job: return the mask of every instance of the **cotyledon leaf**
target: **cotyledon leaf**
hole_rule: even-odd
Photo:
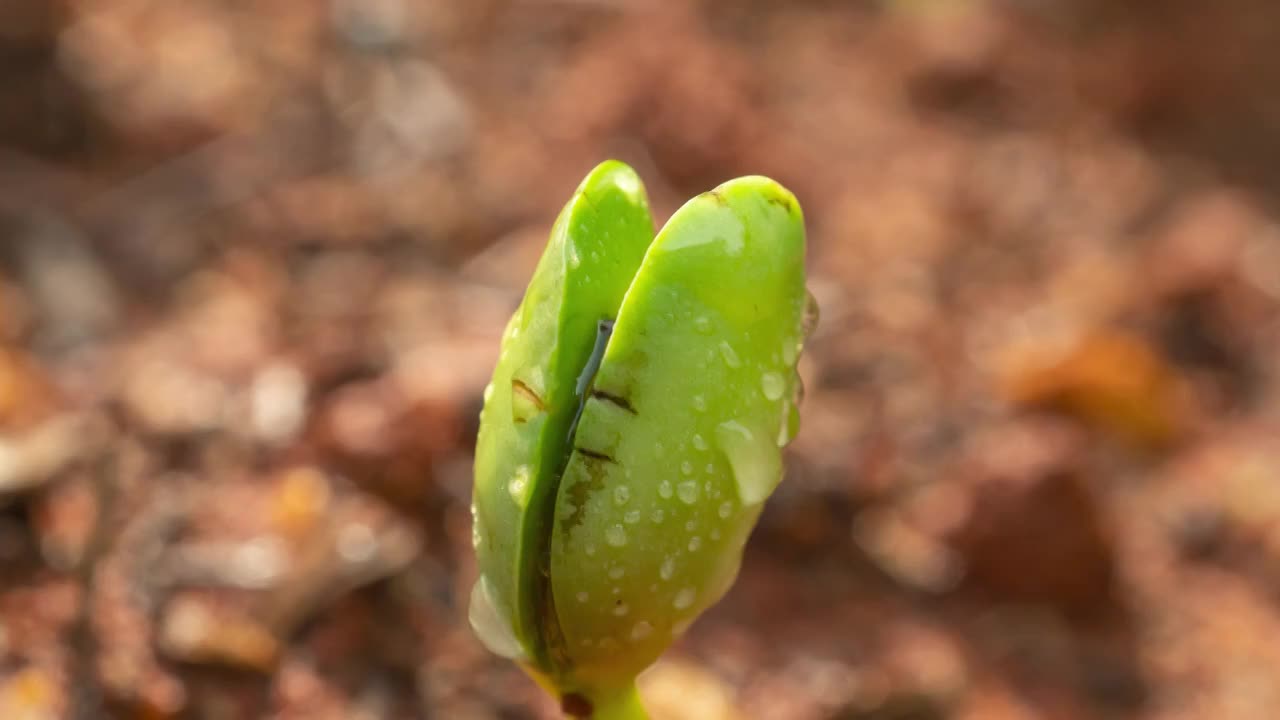
[[[796,199],[778,184],[764,177],[743,177],[693,198],[672,217],[652,244],[624,300],[577,427],[573,451],[558,490],[552,543],[551,577],[561,636],[573,661],[573,681],[587,687],[621,684],[652,662],[694,617],[722,596],[736,575],[743,547],[765,500],[782,477],[781,449],[795,432],[796,361],[803,339],[806,307],[804,222]]]
[[[764,502],[782,477],[781,450],[797,432],[800,385],[795,369],[813,308],[804,289],[804,228],[799,205],[788,191],[765,177],[742,177],[692,199],[673,216],[655,240],[640,180],[625,166],[611,161],[594,169],[561,214],[523,301],[508,327],[493,382],[486,389],[475,467],[474,539],[481,576],[472,594],[471,623],[491,650],[516,659],[561,700],[568,714],[608,719],[645,717],[633,681],[697,615],[721,597],[736,576],[743,547]]]
[[[519,660],[543,672],[564,663],[549,656],[555,649],[556,624],[548,580],[551,525],[558,481],[568,457],[570,427],[578,413],[585,382],[581,375],[591,356],[602,321],[613,319],[654,235],[645,191],[633,170],[621,163],[609,160],[589,173],[559,216],[522,302],[508,325],[491,385],[486,389],[476,452],[473,504],[473,535],[481,577],[472,593],[470,616],[478,635],[492,651]]]

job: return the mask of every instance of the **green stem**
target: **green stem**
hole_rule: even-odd
[[[601,688],[588,696],[593,708],[592,720],[649,720],[649,716],[645,710],[634,682],[619,688]]]

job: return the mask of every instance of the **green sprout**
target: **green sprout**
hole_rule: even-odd
[[[744,546],[764,503],[782,477],[781,450],[798,431],[799,380],[795,363],[817,312],[805,290],[803,217],[794,195],[769,178],[740,177],[686,202],[655,238],[646,195],[633,169],[611,160],[593,169],[560,214],[521,304],[507,326],[492,381],[485,391],[475,462],[473,537],[480,575],[471,595],[470,621],[488,649],[516,661],[558,699],[567,715],[608,720],[646,717],[635,690],[635,679],[705,610],[723,596],[737,575]]]

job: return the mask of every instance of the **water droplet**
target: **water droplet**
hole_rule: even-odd
[[[693,398],[693,405],[695,410],[699,412],[704,412],[706,409],[706,403],[705,398],[701,395],[695,395]]]
[[[668,555],[663,561],[660,567],[660,577],[664,580],[669,580],[672,578],[675,567],[674,557]]]
[[[688,548],[690,552],[695,552],[701,547],[702,541],[699,536],[695,536],[690,539],[688,544]]]
[[[806,302],[802,318],[802,331],[805,339],[811,336],[819,323],[820,315],[820,309],[814,295],[810,292],[806,290]]]
[[[494,387],[492,382],[488,382],[483,391],[483,400],[485,404],[489,403],[493,393]]]
[[[781,454],[775,442],[759,442],[748,428],[733,419],[720,424],[716,429],[717,440],[729,461],[737,485],[739,498],[743,505],[751,506],[763,502],[778,484],[782,475]]]
[[[730,515],[732,511],[732,503],[726,500],[719,505],[718,514],[721,519],[727,519]]]
[[[589,598],[588,592],[581,591],[576,594],[576,598],[578,602],[583,603],[587,602]]]
[[[661,508],[657,508],[652,511],[651,518],[654,523],[659,524],[663,523],[664,517],[664,513]]]
[[[614,524],[606,530],[605,537],[608,544],[614,547],[621,547],[627,545],[627,535],[625,530],[621,524]]]
[[[680,483],[677,489],[677,493],[680,500],[686,504],[692,504],[696,502],[699,494],[698,487],[696,481],[691,480]]]
[[[708,335],[712,333],[713,327],[711,320],[705,316],[699,316],[694,321],[694,325],[697,332],[704,335]]]
[[[681,472],[686,475],[691,475],[693,472],[693,466],[691,462],[686,460],[681,463]]]
[[[530,486],[530,472],[529,467],[525,465],[517,467],[507,487],[509,493],[513,500],[522,508],[526,506],[528,502]]]
[[[589,556],[594,556],[597,550],[595,544],[588,543],[585,547],[585,553]]]
[[[785,389],[785,383],[783,377],[777,372],[770,371],[763,374],[761,379],[763,395],[770,401],[776,401],[781,398]]]
[[[639,641],[652,634],[653,628],[651,624],[645,621],[640,621],[634,625],[631,631],[630,636],[633,641]]]
[[[613,495],[615,504],[621,506],[627,503],[630,497],[630,492],[628,487],[624,485],[619,485],[614,490]]]
[[[612,611],[614,615],[619,617],[626,616],[629,612],[629,606],[625,603],[620,603],[615,605]]]
[[[495,654],[508,659],[519,658],[523,653],[508,618],[499,611],[490,584],[483,574],[473,587],[470,599],[468,614],[469,621],[475,633],[485,647]]]
[[[692,532],[697,526],[695,521],[690,520],[685,523],[685,531]]]
[[[725,363],[731,368],[737,368],[741,366],[741,362],[737,354],[730,344],[726,341],[722,340],[719,345],[719,349]]]
[[[797,359],[797,348],[798,344],[793,338],[788,338],[784,340],[782,347],[782,358],[787,367],[794,367]]]
[[[633,509],[628,511],[624,516],[624,523],[633,524],[639,522],[641,515],[640,510]]]
[[[478,523],[473,523],[472,530],[472,541],[473,549],[478,549],[482,542],[482,535]]]
[[[658,492],[661,498],[666,499],[670,499],[673,493],[671,482],[667,480],[663,480],[659,483]]]
[[[804,390],[801,378],[796,374],[794,385],[793,394],[790,402],[784,401],[781,405],[781,416],[779,420],[779,428],[776,443],[779,447],[785,447],[794,439],[799,430],[800,422],[799,405],[803,398]]]
[[[565,243],[565,247],[570,268],[575,269],[579,267],[582,262],[575,244],[571,241]]]
[[[699,434],[694,434],[691,441],[694,448],[700,451],[706,450],[708,446],[704,438]]]
[[[619,566],[615,566],[609,570],[608,575],[610,578],[616,580],[621,578],[625,573],[624,567]]]
[[[676,595],[674,599],[673,604],[676,609],[684,609],[690,607],[694,602],[696,595],[695,590],[691,587],[687,587],[680,590]]]

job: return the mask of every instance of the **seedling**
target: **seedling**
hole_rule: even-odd
[[[655,237],[644,188],[631,167],[611,160],[593,169],[560,214],[525,295],[506,329],[492,381],[485,390],[475,462],[473,537],[480,574],[471,596],[470,621],[488,649],[518,662],[574,716],[607,720],[645,718],[634,680],[707,608],[724,596],[737,574],[745,542],[782,474],[781,450],[797,433],[800,385],[794,366],[817,312],[805,291],[803,215],[793,195],[774,181],[758,176],[737,178],[686,202]]]

